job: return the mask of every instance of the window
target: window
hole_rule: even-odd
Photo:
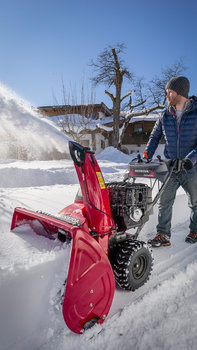
[[[137,133],[142,133],[143,131],[143,129],[142,124],[134,124],[134,132]]]

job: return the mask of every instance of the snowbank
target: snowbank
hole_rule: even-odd
[[[132,159],[136,157],[136,154],[131,154],[129,155],[125,154],[122,152],[111,146],[110,146],[106,148],[95,157],[99,160],[103,160],[110,161],[118,163],[129,163]]]
[[[75,169],[71,160],[61,160],[57,161],[53,160],[48,162],[44,161],[16,161],[12,162],[0,163],[0,187],[7,188],[21,187],[44,186],[48,186],[56,184],[74,184],[78,183],[78,181]]]

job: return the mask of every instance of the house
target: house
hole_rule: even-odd
[[[70,125],[76,136],[78,134],[81,136],[79,141],[84,147],[89,147],[97,153],[101,152],[104,148],[108,147],[109,143],[108,138],[108,131],[105,129],[98,126],[103,124],[109,117],[111,121],[112,111],[102,102],[99,104],[77,105],[67,105],[45,106],[38,107],[37,109],[40,114],[48,119],[49,119],[62,126],[65,121]]]
[[[75,134],[80,134],[79,142],[85,146],[89,147],[97,153],[100,153],[104,148],[108,147],[111,143],[113,132],[113,117],[112,112],[102,101],[100,104],[78,105],[68,105],[48,106],[38,107],[39,112],[44,116],[53,121],[61,125],[63,119],[67,117],[67,124],[73,125],[73,129],[75,129]],[[158,112],[147,115],[140,115],[139,111],[139,115],[132,117],[123,138],[122,151],[129,154],[135,152],[143,152],[155,123],[159,116]],[[120,118],[120,128],[121,126],[121,121],[127,112],[123,111],[122,110]],[[161,155],[163,151],[162,142],[158,150]]]
[[[143,152],[149,139],[152,130],[156,122],[160,115],[160,113],[153,113],[146,115],[140,115],[140,110],[138,116],[134,116],[132,117],[124,135],[122,144],[121,149],[124,152],[128,154],[135,152]],[[164,141],[162,139],[157,151],[160,154],[164,153],[163,152]],[[107,120],[106,119],[105,126],[112,127],[113,123],[113,119],[111,122]],[[127,112],[123,111],[121,112],[120,121],[120,128],[121,126],[121,117],[124,118],[124,117]]]

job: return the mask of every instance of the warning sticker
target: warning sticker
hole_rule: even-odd
[[[101,189],[102,189],[106,188],[104,180],[102,176],[102,173],[100,172],[96,172],[97,176]]]

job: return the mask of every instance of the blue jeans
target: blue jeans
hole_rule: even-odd
[[[159,201],[159,210],[158,219],[157,232],[171,237],[171,228],[172,208],[175,200],[176,194],[177,189],[181,186],[185,191],[188,196],[188,205],[191,210],[190,221],[189,229],[197,231],[197,173],[188,173],[182,170],[182,171],[175,173],[174,171],[162,194]]]

